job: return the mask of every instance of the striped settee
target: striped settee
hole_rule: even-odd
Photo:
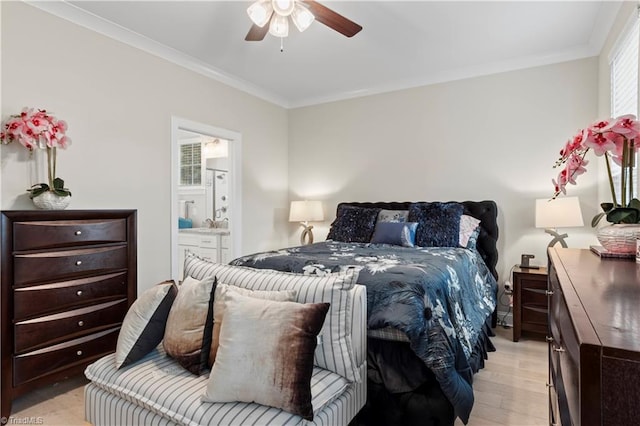
[[[225,425],[347,425],[366,403],[366,288],[356,284],[357,271],[346,281],[343,274],[334,274],[324,277],[310,277],[302,275],[211,263],[192,255],[185,260],[185,274],[197,279],[215,275],[224,283],[257,290],[298,289],[298,302],[327,302],[331,304],[315,354],[311,385],[313,420],[309,421],[277,408],[245,402],[210,403],[202,400],[210,374],[197,376],[184,369],[174,360],[166,355],[161,344],[143,359],[126,368],[116,369],[114,354],[103,357],[88,367],[84,373],[90,381],[85,388],[85,419],[93,425]]]

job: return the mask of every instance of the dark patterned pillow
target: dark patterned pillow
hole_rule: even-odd
[[[370,208],[342,205],[338,209],[336,218],[332,224],[327,238],[335,241],[344,242],[353,242],[366,243],[370,242],[375,226],[378,214],[380,210],[379,208]]]
[[[423,202],[421,203],[412,203],[409,208],[408,222],[418,222],[416,237],[416,245],[422,247],[459,247],[460,219],[464,210],[462,204],[451,202],[447,203],[437,202]]]

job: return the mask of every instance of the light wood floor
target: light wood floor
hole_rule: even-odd
[[[547,391],[546,387],[547,375],[547,344],[542,340],[523,336],[517,344],[511,341],[511,330],[498,327],[493,341],[498,351],[490,354],[484,369],[477,373],[474,377],[475,404],[468,424],[472,426],[497,425],[548,425]],[[34,391],[14,401],[11,419],[8,424],[35,424],[72,426],[88,424],[84,421],[83,387],[87,382],[83,377],[77,377],[54,385]],[[456,426],[464,424],[458,420]]]

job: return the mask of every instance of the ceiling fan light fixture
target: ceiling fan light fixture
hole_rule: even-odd
[[[313,22],[315,20],[315,16],[306,8],[300,4],[296,4],[291,16],[293,22],[299,31],[302,32],[306,30]]]
[[[260,27],[264,27],[268,23],[270,18],[273,11],[271,0],[259,0],[248,7],[247,12],[252,22]]]
[[[288,17],[275,14],[271,20],[269,29],[269,33],[274,36],[283,38],[288,36],[289,28]]]
[[[289,16],[293,12],[295,5],[295,0],[272,0],[272,6],[274,11],[279,15],[285,17]]]

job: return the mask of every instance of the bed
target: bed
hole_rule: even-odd
[[[341,271],[353,266],[362,267],[357,283],[367,286],[368,366],[368,398],[366,407],[352,424],[418,424],[422,425],[453,424],[456,417],[467,423],[473,404],[472,375],[483,367],[488,352],[495,350],[489,338],[495,315],[497,283],[497,207],[494,201],[466,201],[462,202],[360,202],[340,203],[326,241],[318,243],[243,256],[229,263],[235,265],[313,275],[323,275]],[[467,238],[462,246],[463,232]]]

